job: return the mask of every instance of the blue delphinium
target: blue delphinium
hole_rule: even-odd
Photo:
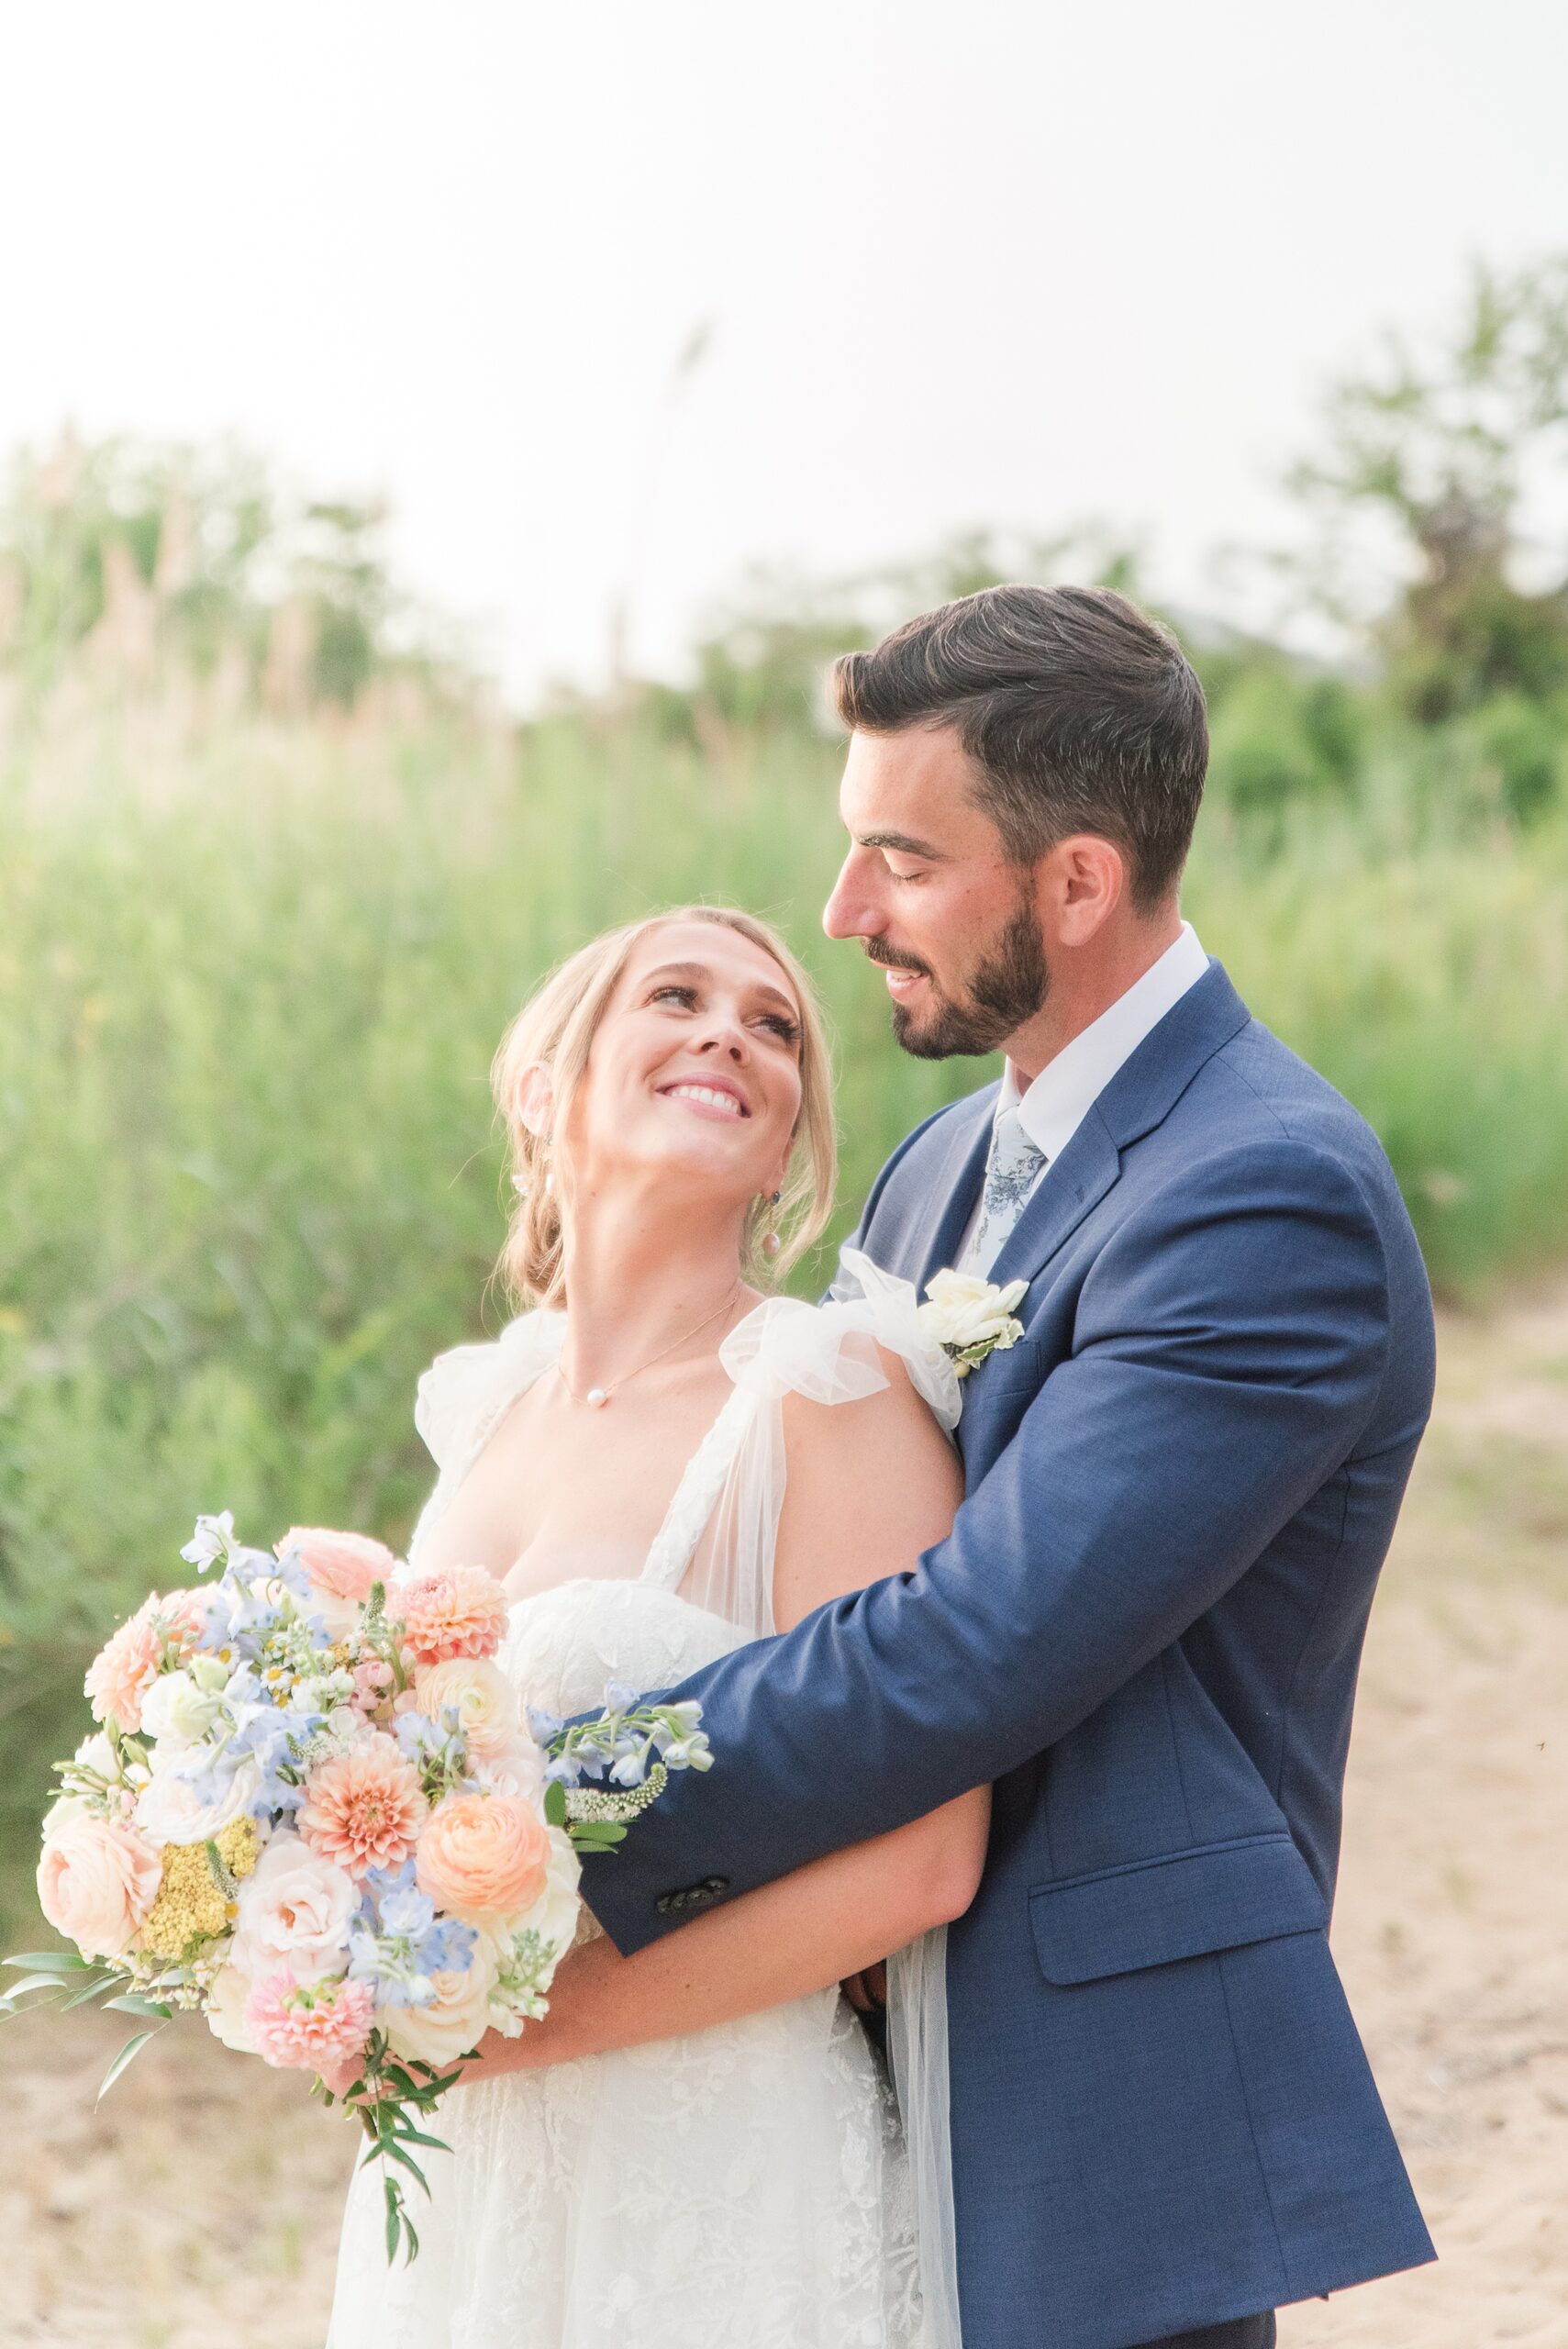
[[[350,1929],[350,1977],[377,1981],[379,2000],[391,2006],[422,2006],[435,1996],[432,1976],[439,1972],[467,1972],[479,1937],[474,1929],[451,1917],[437,1918],[432,1900],[417,1887],[412,1859],[396,1871],[372,1868],[363,1880],[361,1906]]]

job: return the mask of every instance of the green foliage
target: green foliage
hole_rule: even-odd
[[[1424,723],[1437,724],[1495,696],[1550,696],[1568,690],[1568,553],[1557,520],[1551,547],[1551,583],[1544,591],[1522,587],[1516,573],[1531,540],[1532,505],[1546,476],[1568,472],[1568,253],[1507,273],[1476,265],[1464,308],[1450,334],[1419,351],[1403,335],[1387,335],[1380,366],[1334,385],[1326,401],[1320,452],[1293,474],[1294,487],[1319,515],[1324,533],[1310,563],[1318,597],[1342,617],[1364,618],[1363,581],[1376,570],[1364,524],[1373,523],[1398,584],[1374,625],[1396,701]]]
[[[230,446],[206,450],[117,438],[83,445],[68,435],[42,458],[25,452],[15,461],[0,509],[0,662],[37,697],[77,670],[114,689],[142,691],[174,678],[223,682],[228,698],[258,699],[289,716],[326,702],[351,706],[378,674],[415,677],[431,690],[452,683],[427,641],[419,651],[394,650],[394,622],[406,639],[421,635],[394,594],[381,541],[385,511],[376,503],[312,502],[286,494],[257,460]]]
[[[837,745],[815,733],[749,736],[704,757],[639,717],[554,718],[517,735],[454,723],[406,731],[228,726],[150,762],[140,731],[96,735],[89,788],[74,774],[75,738],[36,744],[4,785],[7,851],[0,883],[0,1828],[25,1856],[46,1790],[41,1770],[81,1732],[81,1674],[101,1637],[148,1589],[190,1579],[176,1553],[198,1510],[231,1507],[260,1539],[299,1520],[350,1523],[404,1542],[430,1473],[409,1421],[415,1377],[436,1351],[506,1316],[487,1283],[505,1227],[486,1068],[505,1021],[543,968],[601,925],[694,894],[733,898],[781,920],[819,979],[837,1036],[846,1115],[840,1237],[888,1148],[920,1118],[988,1072],[907,1060],[890,1043],[883,989],[857,954],[821,939],[817,912],[838,861]],[[1540,762],[1518,714],[1492,713],[1499,784],[1459,780],[1485,753],[1479,738],[1376,731],[1359,699],[1280,667],[1228,686],[1216,713],[1218,801],[1190,874],[1190,911],[1262,1016],[1367,1110],[1391,1150],[1440,1285],[1462,1294],[1562,1248],[1568,1234],[1568,1073],[1559,1039],[1568,941],[1568,846],[1552,803],[1523,835],[1507,819],[1509,795],[1540,807]],[[1248,742],[1257,774],[1286,778],[1249,798],[1234,783]]]

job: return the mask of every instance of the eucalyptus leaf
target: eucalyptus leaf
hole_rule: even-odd
[[[382,2138],[380,2150],[384,2155],[396,2161],[411,2174],[428,2198],[429,2188],[422,2171],[413,2156],[401,2149],[397,2142],[389,2136]]]
[[[19,1982],[8,1987],[4,1995],[6,2004],[12,2005],[27,1994],[39,1987],[46,1987],[54,1991],[61,1991],[68,1986],[59,1976],[50,1973],[35,1973],[25,1977]]]
[[[137,2033],[123,2046],[106,2076],[98,2092],[95,2103],[101,2102],[104,2097],[145,2045],[165,2025],[160,2024],[155,2029]]]
[[[106,1974],[85,1983],[62,2000],[58,2011],[63,2012],[72,2008],[93,2001],[115,1982],[122,1977],[114,1974]]]

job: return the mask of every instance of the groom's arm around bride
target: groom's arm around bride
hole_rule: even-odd
[[[969,1375],[960,1432],[967,1495],[950,1536],[895,1575],[691,1679],[719,1765],[657,1804],[622,1855],[584,1887],[613,1942],[628,1954],[699,1910],[995,1781],[989,1854],[978,1898],[947,1937],[951,2155],[965,2349],[1121,2349],[1244,2321],[1432,2255],[1327,1949],[1354,1681],[1367,1612],[1431,1397],[1430,1301],[1416,1242],[1382,1149],[1355,1112],[1260,1026],[1179,919],[1175,887],[1196,812],[1207,751],[1200,690],[1172,640],[1116,596],[1089,591],[1000,589],[946,608],[839,666],[840,704],[853,730],[841,804],[851,846],[828,918],[886,968],[898,1041],[914,1052],[1006,1052],[1006,1082],[932,1119],[896,1152],[876,1184],[856,1241],[884,1269],[920,1284],[949,1264],[1025,1284],[1022,1341]]]

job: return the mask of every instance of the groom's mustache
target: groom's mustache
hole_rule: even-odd
[[[933,974],[929,966],[912,956],[895,952],[877,939],[863,939],[862,944],[867,958],[883,967],[903,970],[930,978]]]

